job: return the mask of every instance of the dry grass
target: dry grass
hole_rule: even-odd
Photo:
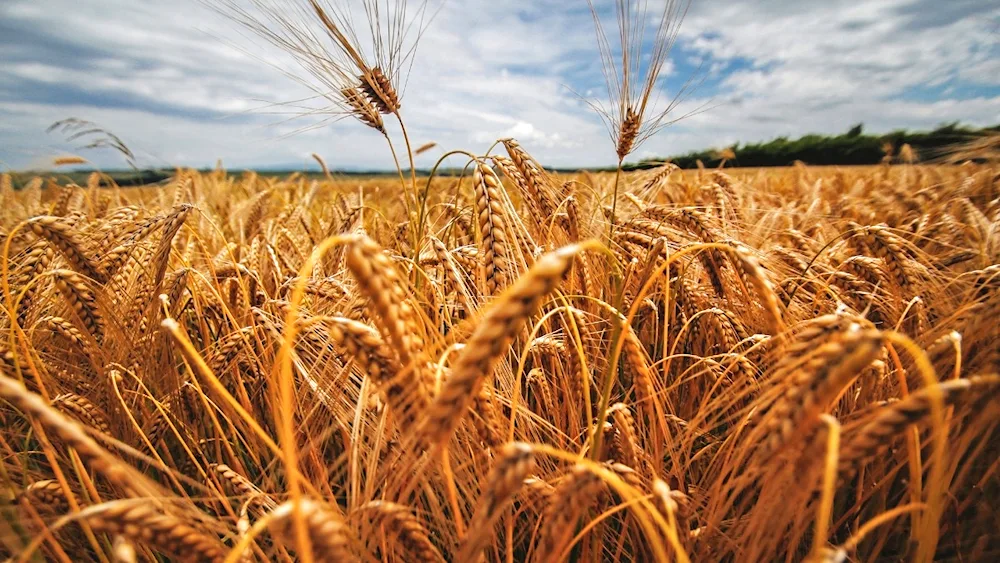
[[[983,560],[997,556],[997,426],[1000,362],[1000,187],[997,169],[984,165],[706,171],[657,170],[628,174],[549,175],[512,139],[505,157],[478,159],[465,179],[433,178],[419,230],[396,180],[279,179],[182,171],[165,187],[64,189],[43,180],[3,196],[3,331],[0,483],[5,487],[0,553],[57,560],[112,560],[126,546],[141,560],[157,554],[188,560],[553,560],[840,560],[908,559]]]

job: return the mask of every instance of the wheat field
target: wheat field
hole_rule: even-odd
[[[648,19],[635,0],[615,0],[618,33],[606,34],[591,2],[609,99],[593,105],[608,127],[615,172],[551,173],[513,138],[471,151],[449,149],[428,174],[417,175],[414,158],[434,143],[413,148],[403,115],[406,70],[424,27],[426,2],[363,0],[369,25],[354,29],[344,1],[205,0],[260,40],[289,53],[332,116],[355,120],[386,140],[396,174],[356,179],[324,173],[281,177],[178,168],[168,182],[125,189],[101,171],[76,185],[57,174],[0,174],[0,555],[12,561],[419,561],[423,562],[606,561],[809,561],[988,561],[1000,558],[1000,176],[994,135],[947,163],[923,164],[908,146],[898,147],[878,166],[679,170],[673,163],[628,173],[624,162],[647,140],[676,119],[683,92],[663,107],[653,101],[688,2],[670,0]],[[136,156],[117,135],[72,117],[49,128],[119,153],[133,166]],[[446,157],[460,164],[455,175],[437,174]],[[67,154],[53,165],[82,164],[85,158]]]
[[[514,140],[505,140],[502,150],[476,160],[466,176],[429,181],[422,233],[415,233],[396,179],[275,178],[182,170],[166,185],[138,188],[102,187],[98,172],[86,187],[37,178],[17,192],[3,175],[3,375],[0,551],[19,560],[183,560],[608,561],[937,560],[982,561],[996,555],[1000,291],[1000,211],[997,169],[985,165],[677,171],[671,164],[643,173],[550,175]]]

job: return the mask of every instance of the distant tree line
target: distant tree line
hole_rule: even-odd
[[[863,124],[858,123],[841,135],[823,135],[811,134],[795,139],[780,137],[765,142],[738,144],[721,149],[706,149],[666,158],[657,158],[624,165],[626,170],[653,168],[669,160],[682,168],[697,168],[699,161],[707,168],[717,168],[722,164],[728,167],[754,167],[787,166],[799,161],[812,165],[869,165],[887,162],[928,161],[945,157],[977,140],[996,139],[1000,132],[1000,125],[979,129],[964,127],[957,123],[946,124],[931,131],[916,131],[898,130],[880,135],[865,134]],[[133,169],[126,170],[107,170],[102,173],[102,186],[113,182],[121,186],[152,184],[165,181],[174,175],[175,169]],[[283,176],[297,172],[313,178],[322,178],[320,171],[290,168],[258,170],[263,175]],[[78,170],[57,172],[52,175],[83,185],[91,170]],[[46,173],[37,171],[26,171],[20,173],[12,172],[14,188],[19,188],[36,175]],[[337,176],[377,176],[390,173],[386,171],[336,171]],[[463,168],[438,168],[437,173],[442,176],[456,176],[463,173]],[[552,169],[556,172],[575,172],[580,169]],[[244,170],[230,170],[229,174],[240,174]],[[428,170],[418,170],[418,174],[425,175]]]
[[[830,136],[811,134],[795,139],[783,137],[760,143],[737,144],[728,148],[696,151],[664,159],[652,159],[635,164],[632,168],[649,168],[665,161],[673,162],[682,168],[696,168],[699,160],[706,167],[714,168],[725,162],[726,166],[756,167],[787,166],[799,161],[812,165],[864,165],[877,164],[885,161],[898,162],[915,159],[931,160],[945,155],[953,148],[983,135],[1000,133],[1000,125],[981,129],[966,128],[954,122],[929,131],[913,131],[898,130],[882,135],[864,134],[863,124],[857,124],[843,134]],[[909,149],[903,149],[904,145],[909,145]]]

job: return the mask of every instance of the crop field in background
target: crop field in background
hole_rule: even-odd
[[[490,155],[472,161],[465,177],[415,180],[423,205],[409,203],[398,179],[277,178],[180,170],[166,185],[137,188],[102,187],[97,172],[86,186],[35,179],[16,192],[2,176],[2,375],[0,379],[0,552],[24,560],[171,560],[630,561],[900,560],[923,554],[940,560],[985,561],[997,555],[1000,274],[1000,188],[997,168],[980,165],[677,171],[671,164],[642,173],[550,175],[516,142],[508,139]]]

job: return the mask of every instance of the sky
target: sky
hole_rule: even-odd
[[[287,74],[307,76],[280,54],[198,0],[0,0],[0,169],[42,168],[57,155],[79,154],[102,168],[124,168],[122,156],[108,149],[83,150],[58,132],[45,132],[53,122],[71,117],[89,120],[119,136],[135,154],[139,166],[214,166],[219,158],[229,168],[305,167],[312,164],[310,154],[317,153],[336,169],[391,169],[394,161],[383,137],[350,118],[316,128],[317,120],[287,106],[311,92]],[[671,115],[689,115],[648,140],[629,158],[633,160],[809,133],[839,133],[862,121],[869,132],[929,128],[954,120],[973,127],[1000,124],[1000,0],[694,0],[658,86],[660,98],[668,100],[691,78],[699,85]],[[544,165],[563,167],[607,166],[616,162],[614,147],[601,120],[587,102],[606,94],[592,16],[586,0],[430,0],[435,14],[421,37],[403,93],[401,113],[414,146],[434,141],[439,145],[416,158],[418,167],[430,167],[446,150],[461,149],[482,155],[499,138],[514,137]],[[612,0],[594,0],[613,40]]]

